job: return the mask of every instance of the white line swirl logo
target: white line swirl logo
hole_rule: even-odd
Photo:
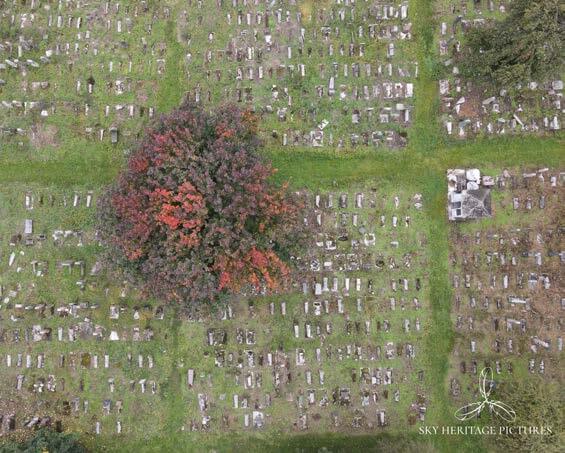
[[[491,368],[484,368],[480,374],[479,387],[480,393],[482,397],[482,401],[471,403],[457,410],[454,416],[461,421],[466,421],[479,416],[485,407],[507,422],[514,422],[516,418],[516,413],[511,407],[503,402],[489,399],[492,388],[493,372]]]

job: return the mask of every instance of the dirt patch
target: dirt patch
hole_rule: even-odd
[[[143,105],[147,104],[148,98],[149,98],[148,93],[156,93],[158,89],[158,84],[154,81],[138,81],[136,88],[136,99],[138,103]]]
[[[52,125],[34,124],[31,128],[29,135],[30,143],[34,149],[38,149],[48,147],[54,147],[60,145],[57,136],[58,132],[58,128],[56,126]]]
[[[480,117],[482,112],[482,106],[481,95],[477,89],[471,89],[469,93],[465,95],[465,102],[461,106],[459,113],[459,117],[466,118],[474,119]]]
[[[306,0],[299,5],[300,11],[303,17],[306,22],[310,22],[317,10],[322,9],[328,8],[332,3],[328,0]]]

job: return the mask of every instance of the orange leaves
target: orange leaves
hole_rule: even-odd
[[[235,133],[236,132],[232,129],[226,129],[222,131],[221,132],[219,135],[221,138],[225,138],[228,139],[234,137]]]
[[[234,291],[240,290],[244,285],[250,285],[256,290],[260,290],[262,285],[265,285],[266,289],[270,291],[277,290],[286,284],[290,273],[288,266],[270,249],[261,250],[253,246],[250,250],[237,259],[231,259],[224,257],[218,261],[216,268],[221,270],[218,289],[221,290],[228,289]]]
[[[262,252],[253,247],[249,253],[248,255],[251,263],[255,268],[261,269],[265,269],[268,265],[268,259],[265,253]]]
[[[255,134],[258,132],[259,119],[257,115],[255,115],[252,111],[248,110],[246,110],[242,112],[242,121],[245,126],[249,131],[250,133]]]
[[[126,254],[127,258],[131,261],[134,261],[138,259],[142,256],[143,252],[143,250],[139,248],[138,249],[127,251],[126,250]]]
[[[221,272],[219,279],[218,289],[221,291],[226,288],[228,288],[231,284],[231,275],[227,272]]]
[[[285,282],[289,275],[289,269],[272,250],[261,251],[253,247],[248,254],[246,258],[251,264],[249,268],[248,282],[254,286],[256,290],[260,289],[260,284],[263,282],[268,290],[278,290]]]
[[[200,230],[196,229],[195,230],[190,233],[191,234],[180,233],[180,245],[187,248],[191,248],[196,246],[199,242],[198,231]]]
[[[141,155],[138,155],[131,158],[128,164],[129,164],[129,168],[133,171],[137,173],[142,173],[146,171],[148,169],[149,165],[149,161],[145,156]]]
[[[157,221],[162,222],[160,223],[167,225],[171,230],[176,230],[181,223],[180,219],[174,216],[176,209],[175,207],[169,204],[162,204],[160,213],[155,217]]]
[[[156,188],[150,196],[152,195],[160,197],[163,199],[167,200],[170,199],[172,192],[162,188]]]
[[[169,230],[174,231],[179,230],[178,234],[179,244],[183,247],[194,247],[199,243],[198,234],[204,225],[206,212],[205,205],[203,198],[191,183],[187,181],[180,185],[175,192],[161,188],[155,189],[150,195],[155,213],[155,220],[159,223],[168,227]]]

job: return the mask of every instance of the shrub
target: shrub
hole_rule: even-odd
[[[302,205],[285,187],[275,187],[270,178],[275,171],[258,156],[257,119],[253,114],[227,104],[211,114],[186,103],[158,121],[133,152],[115,184],[109,188],[99,203],[99,229],[111,262],[141,283],[148,293],[186,308],[218,300],[223,295],[249,289],[275,291],[285,287],[289,279],[289,257],[305,238]]]
[[[87,451],[78,441],[76,435],[62,433],[46,428],[42,428],[35,433],[33,437],[22,443],[9,442],[0,446],[0,453],[41,453],[45,452],[70,453],[84,453]]]

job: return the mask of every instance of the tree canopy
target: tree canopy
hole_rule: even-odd
[[[216,302],[221,295],[246,289],[275,291],[285,286],[289,279],[289,258],[294,248],[301,245],[303,216],[299,200],[284,187],[275,187],[270,178],[275,171],[257,154],[260,144],[256,134],[256,117],[250,112],[226,104],[211,114],[191,104],[186,103],[171,113],[162,117],[156,125],[148,130],[145,137],[132,153],[118,180],[103,196],[99,211],[99,228],[112,262],[132,276],[152,295],[188,308],[203,302]]]
[[[564,60],[563,51],[563,41],[564,31],[563,14],[564,4],[559,0],[513,0],[506,18],[501,21],[488,22],[483,26],[471,29],[466,37],[466,44],[461,63],[462,74],[472,80],[493,83],[500,87],[513,85],[530,81],[543,81],[549,77],[558,75],[562,72]]]

